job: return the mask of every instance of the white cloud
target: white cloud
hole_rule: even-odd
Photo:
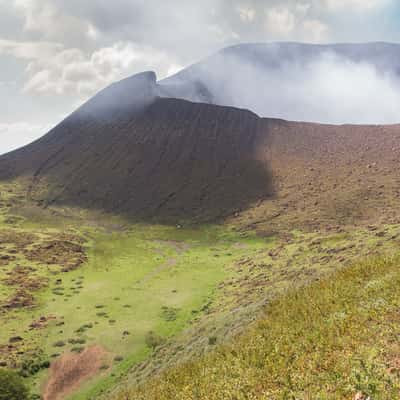
[[[324,0],[325,5],[329,10],[338,11],[351,9],[360,11],[369,10],[387,5],[390,0]]]
[[[248,23],[253,21],[256,15],[256,10],[253,8],[249,6],[245,5],[241,5],[237,6],[236,10],[239,16],[242,21]]]
[[[303,23],[304,34],[305,38],[309,41],[316,42],[321,42],[325,40],[329,31],[329,27],[327,25],[320,21],[316,19],[311,19],[307,20],[304,20]]]
[[[92,29],[89,22],[82,18],[64,13],[57,7],[53,0],[14,0],[15,7],[23,17],[24,21],[24,32],[39,34],[42,39],[53,41],[66,42],[84,38],[89,40],[94,38]]]
[[[397,76],[392,73],[384,73],[371,64],[364,62],[357,63],[329,53],[321,57],[317,62],[310,64],[306,74],[307,79],[301,80],[292,74],[294,80],[289,82],[293,98],[303,103],[299,110],[299,118],[303,119],[318,120],[315,116],[319,116],[320,120],[337,123],[399,123],[397,106],[400,102],[400,82]],[[306,111],[302,110],[303,106]]]
[[[62,95],[67,94],[73,94],[83,97],[89,96],[114,81],[148,69],[156,70],[160,78],[164,77],[183,68],[165,53],[146,46],[142,46],[129,42],[118,42],[111,46],[98,49],[89,54],[78,48],[65,49],[62,44],[47,42],[20,42],[4,40],[0,40],[0,54],[5,54],[30,61],[26,68],[28,79],[24,87],[25,92],[41,93]]]
[[[292,10],[287,7],[274,7],[266,10],[266,16],[265,25],[268,32],[281,36],[287,36],[291,34],[294,30],[296,26],[296,16]]]
[[[0,39],[0,54],[11,55],[17,58],[30,60],[33,59],[42,59],[51,57],[63,48],[63,44],[48,42],[21,42],[9,40]]]
[[[311,58],[304,62],[289,60],[282,63],[279,68],[262,67],[242,59],[232,59],[232,64],[220,70],[214,68],[211,72],[214,82],[218,82],[217,89],[222,81],[225,91],[214,89],[218,103],[231,105],[249,109],[265,117],[273,117],[286,119],[329,123],[382,124],[399,122],[398,104],[400,104],[400,80],[393,70],[383,71],[369,62],[356,62],[332,52],[326,52],[315,58]]]
[[[98,30],[93,24],[89,23],[88,26],[87,30],[87,34],[91,39],[96,40],[101,36],[101,34]]]
[[[311,16],[312,7],[311,3],[291,3],[287,2],[287,4],[268,8],[265,10],[266,18],[265,25],[268,32],[274,37],[287,39],[295,37],[299,40],[304,40],[312,42],[319,42],[325,40],[329,32],[329,26],[321,20]]]
[[[80,49],[68,49],[61,52],[49,59],[44,59],[34,61],[27,67],[31,77],[23,89],[28,92],[66,94],[71,93],[84,97],[88,96],[114,81],[147,69],[156,70],[162,78],[174,70],[181,69],[165,53],[143,46],[139,46],[129,42],[119,42],[112,46],[99,49],[87,57]]]
[[[174,63],[169,66],[171,67],[169,67],[166,75],[169,76],[171,76],[177,73],[184,68],[184,66],[177,64]]]

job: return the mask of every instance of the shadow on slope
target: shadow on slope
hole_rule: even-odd
[[[272,177],[266,162],[257,159],[255,144],[259,123],[259,117],[249,111],[204,104],[196,104],[181,100],[156,98],[152,103],[139,112],[125,107],[96,115],[88,111],[88,104],[77,111],[37,142],[0,158],[0,179],[8,179],[24,176],[29,182],[29,196],[45,206],[61,204],[97,209],[127,215],[137,219],[170,222],[185,219],[206,221],[221,218],[247,207],[254,202],[273,193]]]

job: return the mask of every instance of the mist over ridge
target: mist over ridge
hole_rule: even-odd
[[[391,124],[400,122],[397,106],[400,102],[400,46],[396,44],[382,43],[315,45],[289,42],[282,43],[242,44],[226,48],[204,60],[187,68],[171,77],[160,81],[162,95],[195,101],[246,108],[261,116],[291,120],[338,124]]]

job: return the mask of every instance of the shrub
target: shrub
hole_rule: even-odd
[[[97,315],[95,316],[102,317],[107,317],[107,313],[105,312],[99,312],[95,314]]]
[[[210,338],[209,336],[208,343],[210,345],[216,345],[217,341],[217,337],[215,336],[211,336]]]
[[[3,369],[0,369],[0,400],[28,400],[28,390],[24,384],[22,377],[15,373],[15,372]]]
[[[170,322],[174,321],[177,319],[177,315],[179,311],[180,310],[176,308],[163,306],[161,315],[162,317],[165,321]]]
[[[76,333],[81,334],[81,333],[85,333],[86,330],[89,329],[93,328],[93,324],[91,323],[86,323],[76,330]]]
[[[84,348],[83,346],[76,346],[72,348],[71,347],[71,352],[78,353],[79,353],[83,352]]]
[[[154,349],[164,343],[165,339],[153,331],[149,331],[146,335],[145,340],[146,345],[151,348]]]
[[[50,361],[48,360],[46,360],[41,363],[41,367],[42,369],[46,369],[50,368]]]
[[[76,338],[70,338],[72,339],[68,339],[68,343],[76,345],[76,344],[80,344],[81,345],[86,343],[86,340],[84,338],[80,338],[74,339]]]
[[[43,355],[36,354],[24,359],[21,364],[19,372],[19,375],[23,377],[28,377],[33,376],[42,370],[42,369],[46,369],[50,367],[50,361],[47,359],[43,358]]]

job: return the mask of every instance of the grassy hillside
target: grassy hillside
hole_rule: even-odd
[[[351,268],[335,276],[337,302],[330,304],[331,290],[327,281],[323,285],[313,283],[366,257],[371,258],[378,254],[394,257],[400,243],[400,223],[353,225],[314,230],[285,227],[271,232],[251,228],[243,224],[240,217],[231,224],[217,225],[173,226],[134,223],[117,217],[71,208],[40,208],[25,199],[22,188],[15,183],[1,185],[0,211],[0,365],[21,372],[33,394],[41,394],[45,400],[72,399],[121,398],[121,388],[128,390],[128,398],[239,398],[258,398],[266,393],[272,398],[309,398],[315,390],[326,398],[345,398],[357,389],[347,369],[370,368],[370,358],[361,354],[365,367],[356,361],[357,351],[367,347],[354,324],[338,329],[336,323],[357,323],[359,305],[376,304],[387,314],[392,300],[383,285],[395,285],[397,277],[395,261],[381,261]],[[342,354],[354,355],[353,364],[345,364]],[[364,318],[375,318],[376,312],[368,306]],[[333,343],[339,329],[345,330],[339,343]],[[377,337],[373,323],[364,333]],[[324,378],[312,380],[316,370]],[[209,365],[216,365],[215,372],[209,371]],[[234,339],[230,348],[222,347]],[[382,356],[384,347],[376,347]],[[325,310],[327,303],[335,309]],[[315,310],[322,310],[319,318]],[[375,378],[382,385],[385,380]]]
[[[113,398],[119,400],[222,399],[351,399],[357,394],[374,399],[393,399],[399,397],[400,385],[399,343],[400,323],[399,315],[400,297],[399,287],[400,281],[400,257],[373,258],[344,269],[333,276],[291,293],[274,301],[266,308],[264,317],[245,335],[237,338],[229,345],[222,346],[207,356],[185,364],[144,385],[140,388],[122,392]]]

